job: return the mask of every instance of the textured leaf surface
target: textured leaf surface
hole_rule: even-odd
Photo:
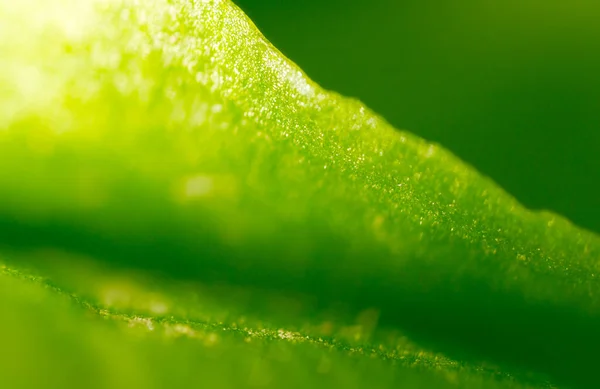
[[[91,256],[108,267],[161,273],[161,277],[210,286],[224,285],[223,295],[246,296],[250,312],[272,321],[299,300],[311,308],[281,320],[313,320],[324,312],[333,312],[339,326],[349,325],[347,318],[371,311],[381,331],[402,330],[413,340],[469,363],[484,359],[511,369],[549,374],[556,382],[585,386],[594,380],[594,356],[600,344],[600,290],[598,282],[600,239],[552,214],[530,212],[490,181],[439,147],[392,128],[358,102],[321,89],[271,46],[237,8],[226,1],[28,0],[14,4],[0,3],[0,239],[12,267],[41,266],[50,275],[58,256],[9,254],[50,247]],[[215,354],[189,341],[167,345],[156,339],[139,343],[115,328],[82,317],[81,306],[54,310],[58,297],[26,282],[7,279],[3,297],[13,288],[24,291],[7,299],[7,304],[26,307],[28,299],[41,301],[53,318],[24,308],[4,334],[28,321],[49,346],[39,352],[40,358],[50,355],[57,335],[49,324],[56,319],[73,328],[66,337],[91,359],[122,345],[141,365],[130,377],[169,376],[188,359],[207,359],[220,368],[209,369],[213,382],[227,387],[231,375],[223,370],[239,363],[247,369],[271,351],[240,343],[234,333]],[[355,369],[336,344],[333,364],[339,367],[339,376],[327,376],[339,384],[355,370],[359,386],[373,376],[381,377],[381,386],[395,384],[397,375],[420,386],[420,380],[443,379],[420,370],[400,372],[380,361]],[[303,387],[328,384],[303,368],[322,357],[316,348],[286,344],[282,352],[303,375],[296,380],[278,371],[268,383],[276,387],[289,380]],[[141,358],[164,352],[170,363]],[[76,295],[93,292],[83,284],[72,290]],[[94,340],[106,338],[106,349],[96,350]],[[99,302],[92,304],[96,312],[112,305]],[[474,372],[457,372],[466,383]],[[55,368],[48,370],[51,377],[61,379]],[[161,293],[169,298],[185,292]],[[177,315],[171,325],[183,325]],[[11,339],[17,349],[22,338]],[[74,282],[71,274],[62,287]]]
[[[248,301],[248,291],[169,282],[127,274],[103,271],[88,260],[57,253],[44,252],[28,257],[9,255],[13,260],[37,262],[52,258],[56,262],[44,271],[65,286],[79,290],[77,296],[39,276],[17,271],[5,266],[0,269],[0,289],[4,298],[0,308],[5,319],[0,324],[3,351],[0,355],[3,380],[10,388],[33,387],[79,387],[83,385],[101,388],[162,387],[167,386],[237,388],[243,387],[294,388],[316,387],[381,388],[397,387],[418,388],[539,388],[547,385],[520,384],[517,379],[491,366],[465,364],[421,348],[397,333],[384,333],[385,343],[360,339],[368,332],[362,327],[369,325],[368,312],[354,325],[342,326],[338,316],[320,322],[317,317],[296,313],[293,326],[279,327],[285,315],[266,323],[255,316],[262,304],[283,304],[275,296],[262,294],[250,309],[240,305],[240,299]],[[225,292],[230,298],[218,297]]]

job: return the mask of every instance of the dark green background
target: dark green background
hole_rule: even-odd
[[[360,99],[398,128],[407,129],[425,138],[442,144],[492,178],[529,207],[555,210],[581,226],[600,232],[600,1],[521,0],[497,1],[475,0],[429,1],[417,0],[331,1],[235,0],[253,20],[271,42],[322,86]]]

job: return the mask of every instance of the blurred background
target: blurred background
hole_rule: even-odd
[[[444,146],[494,180],[530,208],[554,210],[583,227],[600,233],[600,1],[594,0],[450,0],[434,1],[412,0],[303,0],[233,0],[248,14],[270,41],[322,86],[359,99],[398,128],[405,129]]]

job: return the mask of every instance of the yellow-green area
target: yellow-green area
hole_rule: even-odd
[[[568,387],[593,387],[596,350],[600,348],[600,261],[600,239],[555,215],[528,211],[500,188],[440,147],[392,128],[360,103],[319,88],[268,42],[238,8],[227,1],[157,0],[26,0],[0,4],[0,254],[5,265],[0,288],[2,300],[1,333],[6,352],[0,352],[0,371],[14,387],[77,386],[89,381],[100,387],[158,386],[170,382],[184,386],[243,387],[433,387],[500,388],[541,387],[550,382]],[[148,276],[152,282],[137,284],[136,278]]]

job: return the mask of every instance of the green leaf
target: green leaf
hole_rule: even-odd
[[[12,254],[12,260],[38,262],[42,268],[44,261],[51,259],[53,263],[43,271],[62,284],[86,292],[75,295],[41,277],[0,266],[0,292],[3,297],[0,337],[3,347],[0,358],[3,381],[12,388],[31,387],[78,387],[85,385],[101,388],[213,386],[221,388],[260,387],[366,387],[384,388],[400,386],[410,388],[538,388],[543,386],[522,384],[512,376],[489,366],[465,364],[419,347],[398,333],[386,333],[384,344],[360,342],[360,336],[373,313],[365,312],[354,326],[339,326],[339,316],[320,322],[297,313],[296,322],[303,322],[302,328],[280,327],[274,322],[265,323],[254,317],[257,306],[241,314],[245,309],[238,298],[249,300],[247,291],[169,282],[137,275],[104,270],[86,259],[56,252],[43,251],[25,256]],[[283,304],[274,296],[253,292],[251,300],[259,304]],[[321,334],[334,331],[335,337]],[[298,308],[299,300],[291,301]]]
[[[228,1],[32,0],[0,5],[0,125],[0,239],[11,267],[41,266],[48,275],[53,273],[56,256],[32,255],[29,251],[48,247],[90,256],[112,269],[121,268],[158,272],[160,279],[176,279],[200,285],[224,285],[225,296],[251,295],[248,311],[271,321],[299,300],[311,308],[281,321],[312,320],[330,310],[340,328],[363,312],[379,312],[376,327],[385,332],[400,329],[424,349],[433,348],[474,367],[480,359],[499,364],[512,372],[531,371],[549,375],[558,382],[582,386],[594,379],[595,355],[600,343],[599,286],[600,239],[553,214],[529,212],[503,190],[440,147],[393,128],[358,102],[321,89],[269,44],[242,12]],[[168,377],[191,357],[212,360],[222,368],[209,368],[214,385],[229,386],[228,366],[257,364],[264,349],[240,344],[233,335],[215,355],[190,343],[168,347],[158,340],[126,348],[136,360],[146,353],[165,353],[173,364],[144,359],[133,377]],[[55,319],[73,324],[67,339],[93,359],[101,355],[92,342],[77,343],[77,339],[105,339],[109,355],[128,337],[102,323],[84,321],[81,307],[59,311],[55,294],[9,280],[3,296],[12,288],[24,290],[10,304],[39,299]],[[352,376],[367,386],[368,376],[381,376],[381,386],[396,385],[395,375],[417,382],[431,375],[397,370],[381,361],[357,370],[345,357],[336,353],[332,363],[340,367],[335,383]],[[24,309],[4,333],[20,328],[30,314],[48,347],[40,351],[40,358],[51,356],[56,335],[44,315]],[[291,346],[280,352],[298,369],[321,357],[316,349]],[[327,384],[312,372],[295,381],[301,387]],[[267,384],[279,387],[293,376],[278,371]],[[37,351],[25,347],[20,372],[30,369],[24,361]],[[84,285],[73,289],[76,296],[92,292]],[[171,298],[184,292],[177,291],[160,294]],[[458,373],[467,383],[471,373]],[[266,327],[274,337],[278,327]],[[91,305],[102,311],[102,301]],[[24,335],[13,342],[17,349]],[[73,282],[70,274],[63,287]]]

